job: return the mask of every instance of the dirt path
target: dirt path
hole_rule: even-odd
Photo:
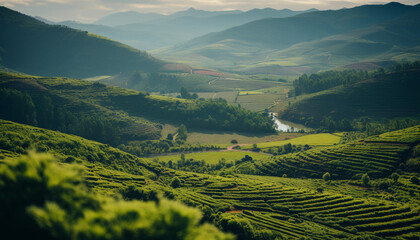
[[[176,140],[176,136],[177,138],[178,134],[177,132],[173,137],[172,141],[175,142]]]
[[[220,77],[219,77],[215,78],[215,79],[208,82],[209,85],[211,85],[218,80],[220,80]]]

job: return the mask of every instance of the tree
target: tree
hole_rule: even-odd
[[[187,130],[186,126],[183,124],[181,124],[178,130],[177,140],[178,139],[180,139],[185,141],[187,138],[188,133]]]
[[[189,92],[185,87],[181,87],[180,94],[181,92],[181,98],[187,99],[191,99],[192,97],[192,96]]]
[[[370,178],[366,172],[365,174],[363,174],[361,178],[363,186],[369,186],[370,182]]]
[[[176,188],[182,187],[181,186],[181,182],[179,178],[178,177],[174,177],[172,180],[171,185],[171,187]]]
[[[326,172],[322,177],[324,181],[328,182],[331,178],[331,176],[329,172]]]

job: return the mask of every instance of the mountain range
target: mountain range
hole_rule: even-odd
[[[178,59],[216,68],[226,70],[256,73],[276,73],[283,74],[291,68],[298,69],[297,73],[311,72],[357,62],[369,61],[398,60],[410,60],[417,59],[419,55],[418,48],[420,29],[418,23],[420,5],[412,6],[395,3],[391,3],[384,5],[365,5],[349,9],[310,12],[290,17],[265,19],[255,21],[219,32],[207,34],[184,43],[151,52],[167,59]]]
[[[306,11],[294,11],[287,9],[278,10],[270,8],[260,9],[255,9],[245,12],[237,10],[233,11],[207,11],[191,8],[187,10],[174,13],[170,15],[164,15],[153,13],[123,12],[113,14],[106,16],[91,24],[85,24],[72,21],[68,21],[57,23],[63,25],[101,35],[124,43],[139,49],[150,50],[177,44],[208,33],[224,30],[228,28],[244,24],[256,20],[267,18],[280,18],[293,16],[305,12],[318,11],[315,9],[310,9]]]

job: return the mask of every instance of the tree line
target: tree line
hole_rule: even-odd
[[[385,68],[381,68],[371,71],[352,70],[338,71],[327,71],[316,73],[310,75],[304,74],[297,79],[293,83],[294,87],[296,96],[301,95],[307,93],[312,93],[317,92],[341,85],[346,86],[357,82],[362,81],[367,79],[380,77],[390,72],[395,72],[406,71],[412,69],[416,69],[420,68],[420,60],[415,62],[411,62],[396,64]]]
[[[12,89],[0,89],[0,118],[11,121],[39,127],[77,135],[89,139],[111,144],[116,144],[120,139],[118,121],[108,119],[100,115],[93,113],[86,115],[77,114],[71,111],[61,108],[55,104],[55,99],[47,94],[37,95],[32,96],[28,93]]]
[[[226,100],[220,99],[182,100],[158,100],[148,96],[146,93],[139,93],[138,95],[132,96],[123,96],[115,97],[114,102],[118,106],[136,115],[181,122],[190,128],[196,128],[214,130],[223,130],[249,132],[274,132],[274,123],[272,119],[267,116],[234,106],[228,104]]]

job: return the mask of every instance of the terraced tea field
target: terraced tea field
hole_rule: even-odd
[[[311,189],[287,187],[281,184],[276,184],[257,180],[233,179],[208,177],[204,175],[194,174],[192,175],[179,175],[184,184],[182,188],[172,191],[176,196],[191,205],[200,206],[208,206],[223,212],[222,217],[245,220],[253,227],[253,231],[268,229],[286,238],[299,238],[308,237],[312,239],[325,239],[326,236],[338,238],[348,238],[363,234],[375,235],[381,237],[388,237],[401,236],[407,233],[418,234],[420,230],[419,226],[420,222],[419,210],[411,206],[383,200],[358,198],[341,194],[321,193]]]
[[[258,144],[257,147],[262,149],[280,146],[290,143],[294,145],[301,145],[322,146],[326,146],[331,145],[338,144],[340,140],[340,136],[336,134],[324,133],[320,133],[322,134],[315,134],[307,135],[282,141],[277,141],[261,143]],[[243,146],[245,147],[241,147],[241,149],[250,149],[254,147],[252,146]]]
[[[295,153],[284,155],[264,161],[257,161],[253,164],[257,170],[257,174],[276,176],[281,176],[284,174],[294,177],[301,177],[320,178],[325,172],[329,172],[334,179],[349,179],[362,174],[367,173],[372,177],[380,177],[387,176],[396,170],[398,166],[406,160],[412,147],[420,142],[420,128],[417,126],[403,130],[389,133],[366,139],[366,141],[355,143],[350,143],[327,147],[320,147],[302,152]],[[250,167],[250,163],[245,163]]]

